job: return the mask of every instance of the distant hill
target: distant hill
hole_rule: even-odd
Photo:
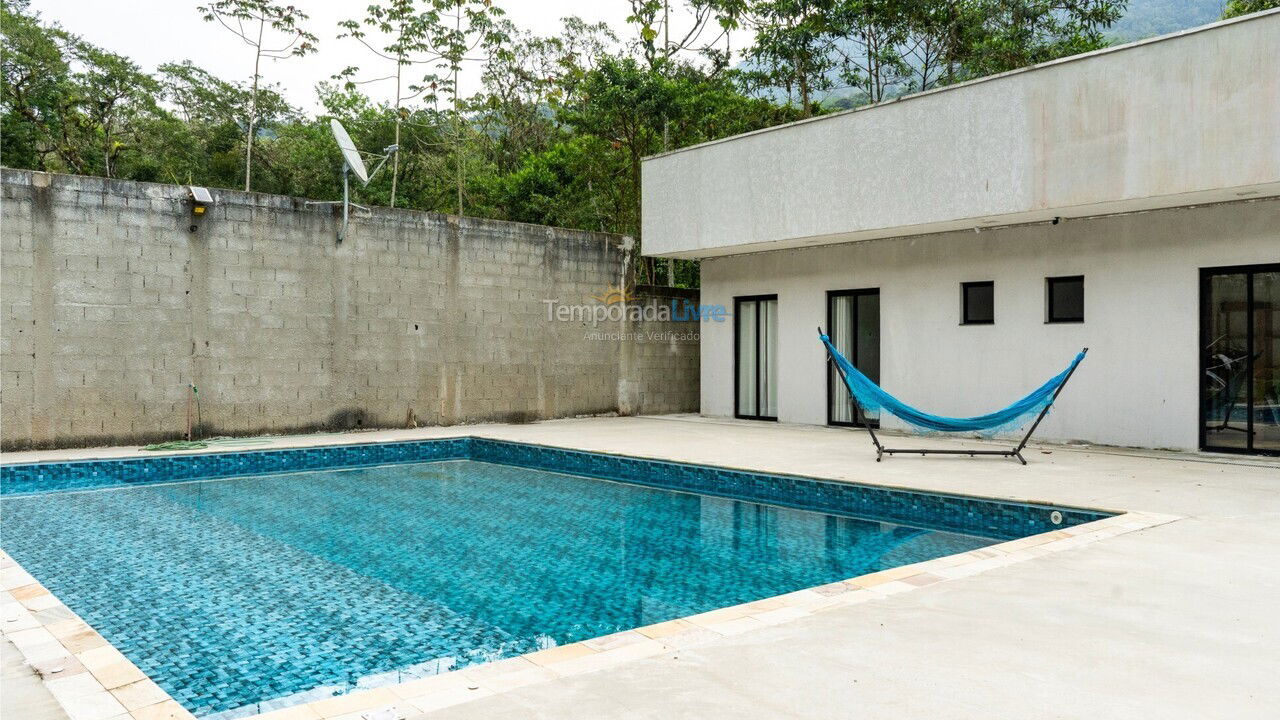
[[[1220,20],[1226,0],[1129,0],[1126,12],[1105,34],[1112,43],[1116,45],[1170,33],[1214,22]],[[821,102],[829,108],[849,108],[857,106],[864,102],[853,90],[839,89],[828,94]],[[770,95],[779,102],[786,101],[786,94],[780,90],[763,90],[763,94]],[[749,64],[743,63],[738,67],[747,68]]]
[[[1220,19],[1226,0],[1130,0],[1126,14],[1109,30],[1108,35],[1119,43],[1128,42],[1165,34],[1213,22]]]

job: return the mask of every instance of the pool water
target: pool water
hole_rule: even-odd
[[[474,461],[458,460],[3,498],[5,550],[168,692],[198,715],[272,707],[276,698],[311,699],[381,679],[401,680],[676,618],[992,544],[998,540]]]

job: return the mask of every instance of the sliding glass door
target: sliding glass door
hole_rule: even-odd
[[[748,419],[777,420],[778,343],[777,322],[777,296],[738,297],[735,301],[735,417]]]
[[[854,365],[874,382],[880,382],[880,336],[879,289],[874,289],[834,291],[828,293],[828,331],[833,345]],[[851,425],[868,422],[878,425],[878,413],[874,412],[855,418],[855,406],[835,366],[828,361],[828,423],[834,425]]]
[[[1280,455],[1280,264],[1261,265],[1201,270],[1201,446],[1205,449]]]

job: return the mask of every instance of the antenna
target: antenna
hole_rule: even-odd
[[[336,238],[340,244],[346,236],[349,220],[349,208],[353,205],[367,213],[370,208],[349,202],[349,174],[354,172],[365,187],[384,165],[389,157],[398,151],[398,145],[390,145],[383,149],[379,164],[375,168],[372,173],[368,172],[360,153],[345,128],[338,119],[334,118],[330,120],[330,127],[336,143],[343,156],[342,176],[343,180],[343,221]],[[337,203],[308,201],[306,205],[333,204]]]
[[[370,178],[358,151],[345,128],[338,119],[331,119],[330,124],[332,133],[345,161],[344,171],[349,170],[354,172],[367,187]]]

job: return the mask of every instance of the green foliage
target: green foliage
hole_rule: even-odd
[[[1131,0],[1123,16],[1109,28],[1108,34],[1118,42],[1128,42],[1156,36],[1216,21],[1222,15],[1224,2],[1220,0]]]
[[[1280,7],[1280,0],[1228,0],[1222,16],[1224,20],[1231,18],[1275,8]]]
[[[749,53],[749,59],[757,69],[752,74],[755,81],[762,85],[785,88],[789,96],[794,95],[798,100],[802,116],[807,117],[814,112],[813,99],[815,93],[829,90],[836,84],[834,72],[842,68],[837,44],[850,30],[840,0],[761,0],[752,4],[751,12],[756,30],[755,42]]]
[[[74,154],[77,149],[65,140],[70,129],[64,112],[74,100],[70,69],[65,53],[70,37],[57,27],[45,27],[39,21],[38,15],[26,13],[25,5],[12,3],[0,4],[0,29],[4,46],[0,63],[3,75],[3,114],[0,118],[0,131],[3,135],[5,163],[13,166],[41,169],[59,166],[81,169],[83,165]]]
[[[251,168],[254,190],[326,200],[339,198],[341,157],[328,129],[329,118],[341,119],[359,148],[375,151],[396,143],[400,152],[368,186],[352,188],[357,202],[472,215],[640,236],[641,160],[654,154],[823,113],[822,93],[850,86],[856,102],[872,101],[1096,47],[1125,3],[1108,0],[686,0],[687,28],[672,30],[663,0],[631,0],[633,38],[621,40],[606,26],[568,17],[555,37],[533,36],[512,26],[490,0],[374,0],[363,18],[340,24],[346,40],[362,42],[384,67],[365,78],[352,69],[316,86],[322,111],[316,118],[297,111],[257,72],[242,80],[228,80],[187,62],[164,63],[153,73],[43,21],[21,0],[0,5],[3,59],[0,119],[5,164],[9,166],[216,187],[247,186]],[[313,50],[315,41],[297,8],[264,0],[219,0],[201,8],[207,19],[221,23],[251,46],[255,59],[295,57]],[[637,282],[697,285],[698,264],[636,258]],[[731,68],[727,32],[742,27],[757,31],[743,68]],[[457,77],[463,71],[480,73],[482,89],[470,98],[457,94]],[[372,82],[395,78],[395,92],[372,93]],[[777,102],[777,88],[791,101]]]
[[[748,73],[758,89],[779,89],[808,116],[823,93],[853,90],[853,97],[845,106],[870,102],[1096,49],[1108,44],[1103,32],[1121,16],[1128,0],[721,0],[744,24],[756,30],[755,42],[747,51]]]
[[[1105,47],[1108,43],[1104,33],[1123,13],[1128,0],[977,0],[968,4],[960,17],[959,34],[963,51],[959,57],[968,75],[977,76],[997,73]]]
[[[56,27],[41,26],[37,15],[24,13],[26,4],[10,4],[0,11],[5,49],[3,71],[5,161],[43,169],[62,169],[84,174],[118,175],[120,166],[139,162],[138,154],[145,129],[167,115],[155,104],[160,93],[159,83],[127,59],[92,45]]]
[[[77,129],[85,135],[84,144],[93,149],[90,154],[91,160],[108,177],[113,177],[113,168],[122,160],[121,153],[136,153],[139,140],[149,121],[164,115],[156,103],[160,88],[159,83],[128,59],[82,42],[76,42],[70,48],[83,70],[72,75],[78,87]]]
[[[250,190],[253,164],[253,146],[263,119],[260,65],[263,58],[278,60],[304,56],[316,50],[317,37],[302,26],[309,17],[293,5],[279,5],[269,0],[218,0],[198,8],[206,22],[216,22],[254,50],[254,71],[250,81],[247,110],[244,116],[245,134],[244,190]]]
[[[302,23],[309,17],[293,5],[282,6],[268,0],[217,0],[198,9],[206,21],[219,23],[263,54],[280,60],[292,56],[302,56],[315,51],[318,38],[303,28]],[[268,30],[284,36],[286,42],[276,49],[262,43],[268,39],[264,32]],[[231,22],[236,22],[236,27],[231,27]]]
[[[618,184],[612,181],[623,171],[607,142],[597,137],[583,135],[565,139],[546,150],[526,156],[519,167],[509,174],[494,177],[493,193],[501,206],[507,219],[529,223],[600,230],[617,227],[617,216],[623,205],[621,196],[617,194]]]
[[[158,77],[162,90],[162,97],[176,109],[181,117],[188,122],[216,125],[242,123],[251,111],[252,91],[241,83],[225,81],[187,61],[182,63],[166,63],[158,67]],[[268,126],[296,119],[298,111],[289,105],[276,87],[271,85],[258,87],[257,111],[260,123]]]

